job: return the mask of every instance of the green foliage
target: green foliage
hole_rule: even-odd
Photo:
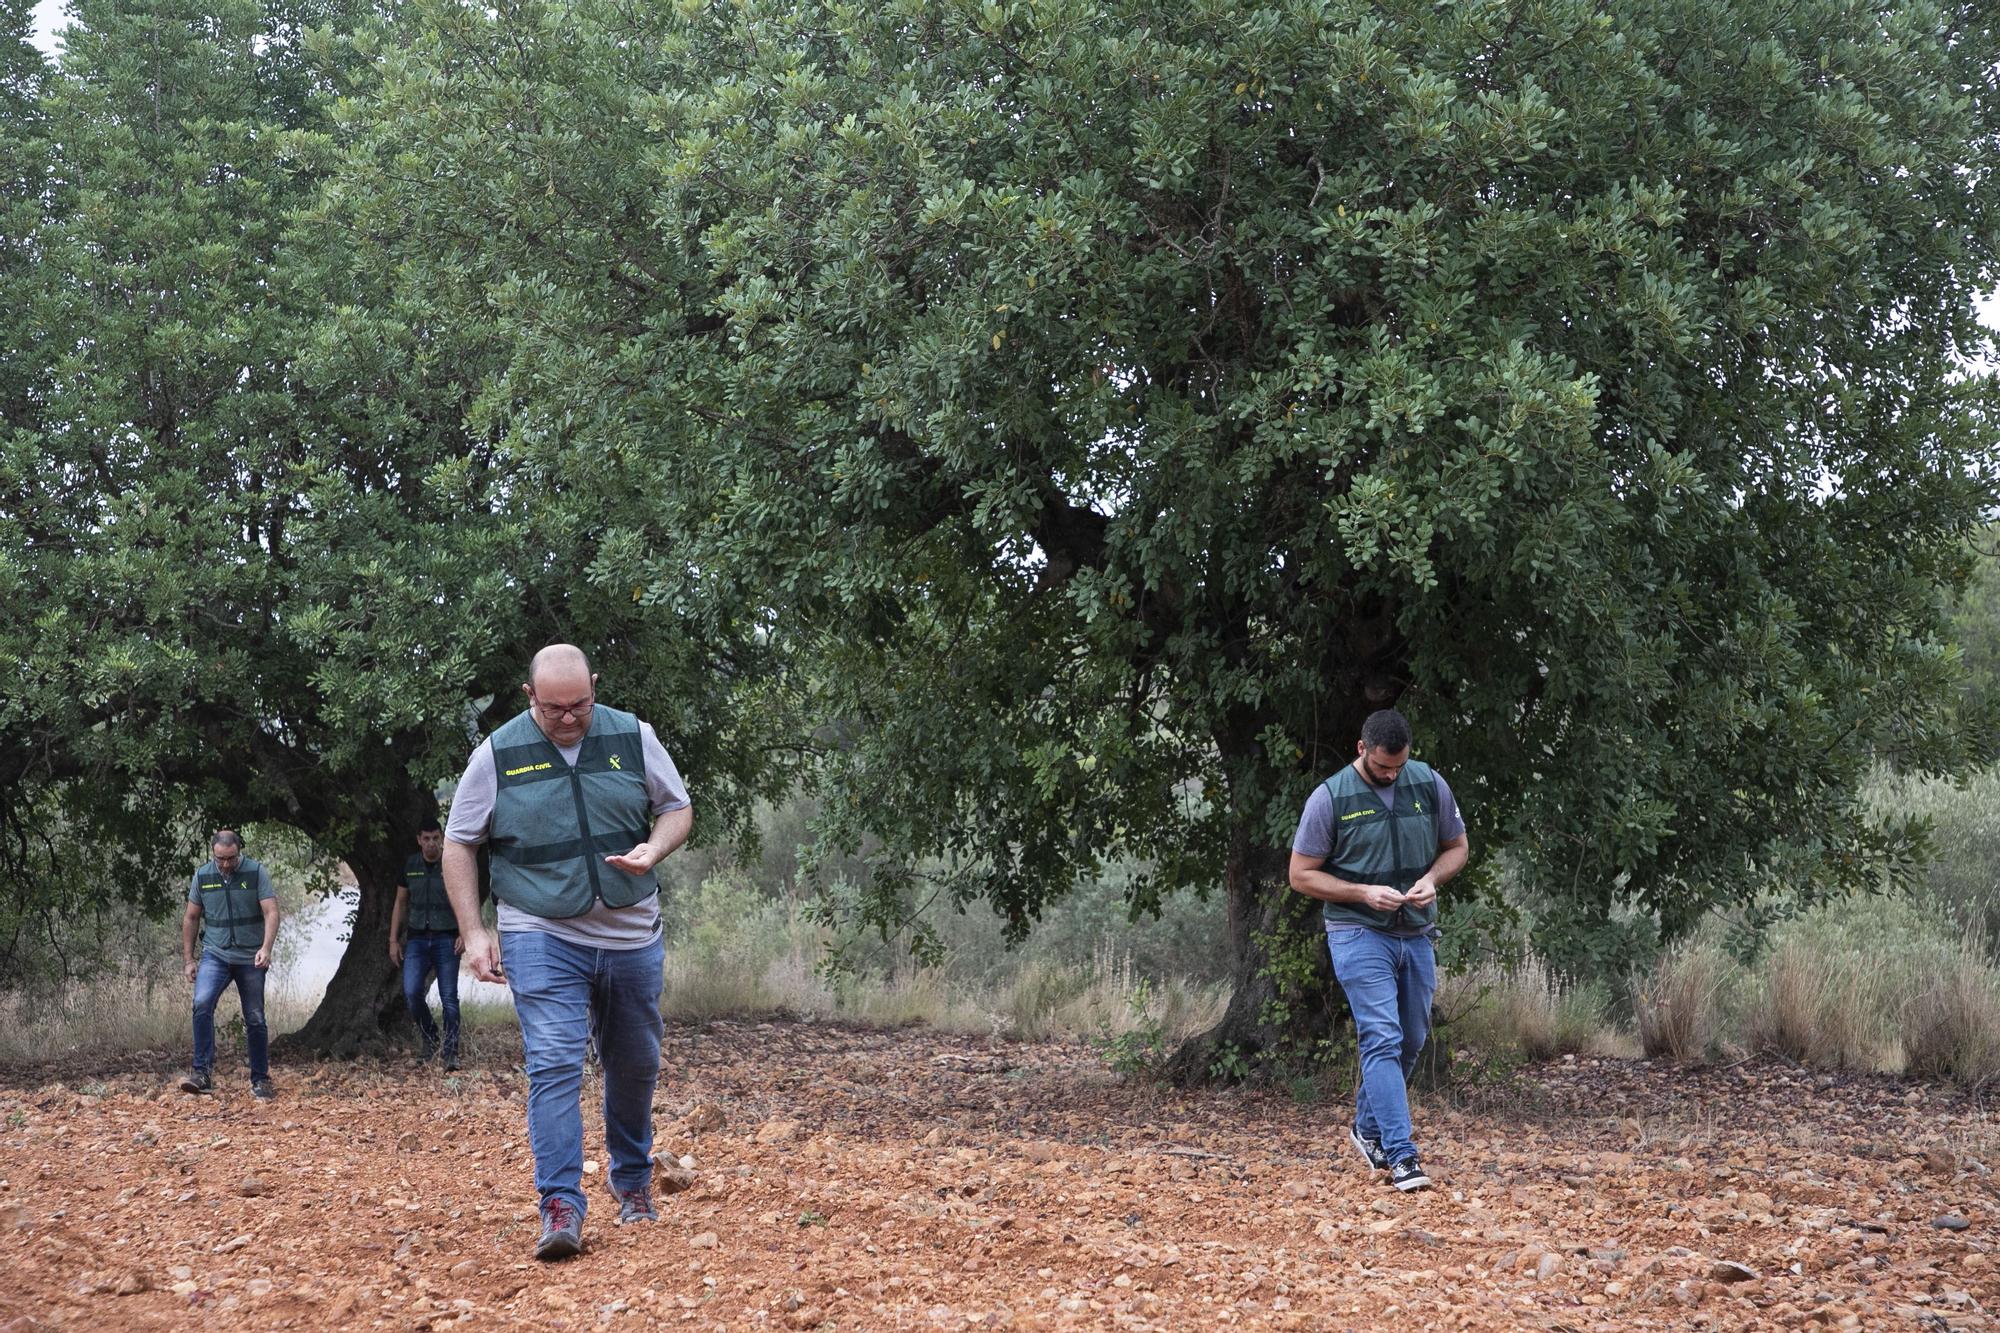
[[[1018,936],[1112,858],[1143,861],[1129,904],[1144,913],[1175,886],[1219,886],[1246,905],[1275,877],[1281,844],[1311,783],[1344,758],[1366,710],[1397,697],[1416,715],[1425,751],[1457,778],[1478,844],[1512,846],[1523,874],[1568,908],[1547,936],[1568,957],[1641,951],[1614,911],[1633,901],[1674,938],[1715,906],[1908,874],[1914,829],[1862,817],[1853,794],[1875,738],[1931,769],[1964,763],[1939,590],[1965,575],[1961,541],[1992,496],[1988,382],[1959,374],[1986,342],[1971,301],[1994,282],[1993,142],[1992,27],[1978,7],[1632,0],[1517,7],[1314,4],[1262,10],[1091,0],[1040,3],[621,7],[586,2],[495,12],[419,5],[370,105],[352,110],[378,173],[362,177],[421,241],[423,280],[461,289],[510,349],[486,392],[517,436],[579,439],[651,478],[652,515],[599,555],[649,601],[757,619],[810,658],[819,841],[905,868],[847,884],[840,907],[892,934],[929,898],[990,901]],[[1246,932],[1229,942],[1239,981],[1262,964]]]
[[[1106,1066],[1115,1072],[1128,1077],[1151,1077],[1158,1073],[1168,1051],[1163,1023],[1152,1014],[1153,989],[1150,981],[1142,978],[1133,988],[1128,997],[1128,1007],[1134,1025],[1124,1032],[1099,1031],[1095,1044]]]
[[[1987,768],[1958,782],[1878,773],[1865,790],[1871,806],[1923,819],[1928,827],[1927,856],[1913,900],[1926,904],[1945,928],[1983,942],[1990,950],[2000,945],[2000,769]]]
[[[2000,527],[1987,523],[1970,539],[1971,574],[1952,602],[1951,637],[1963,656],[1968,711],[1984,718],[2000,707]]]
[[[32,264],[0,270],[52,347],[0,449],[0,802],[19,811],[70,781],[75,825],[164,857],[174,817],[258,815],[375,853],[462,756],[466,730],[505,714],[525,648],[561,636],[598,648],[608,697],[654,717],[710,803],[736,813],[796,769],[818,803],[804,875],[825,890],[825,920],[937,953],[922,907],[987,902],[1018,940],[1076,884],[1129,864],[1121,905],[1137,920],[1184,891],[1227,895],[1230,975],[1247,985],[1289,941],[1252,935],[1306,792],[1349,754],[1362,715],[1398,700],[1463,799],[1477,848],[1509,847],[1520,878],[1548,900],[1537,942],[1566,965],[1650,948],[1633,907],[1671,941],[1722,905],[1759,930],[1773,902],[1910,880],[1919,826],[1857,804],[1872,747],[1923,771],[1960,772],[1981,747],[1944,634],[1945,592],[1968,576],[1965,540],[1995,498],[1991,379],[1962,372],[1991,346],[1972,301],[1996,283],[1994,24],[1985,7],[1812,0],[1558,0],[1533,7],[1318,0],[1269,9],[1132,0],[628,5],[597,1],[116,5],[83,0],[62,75],[37,105],[52,182],[6,205],[39,210]]]
[[[706,838],[740,831],[749,796],[781,769],[782,685],[748,637],[724,638],[639,595],[601,560],[647,527],[646,481],[613,458],[575,455],[575,437],[509,433],[485,396],[507,361],[490,328],[397,283],[398,260],[371,202],[337,186],[344,109],[371,86],[378,7],[335,0],[80,2],[58,74],[0,72],[0,116],[30,119],[50,187],[24,200],[14,167],[18,136],[0,131],[0,208],[32,225],[0,227],[1,320],[25,315],[37,335],[7,338],[0,396],[0,677],[0,877],[23,902],[86,852],[95,867],[84,896],[164,909],[163,889],[201,858],[204,828],[262,820],[295,828],[354,867],[365,897],[356,938],[386,1005],[396,1000],[379,948],[392,881],[438,786],[461,770],[473,736],[515,712],[527,656],[545,641],[571,638],[591,651],[605,698],[651,719],[701,792]],[[749,690],[757,706],[724,703]]]

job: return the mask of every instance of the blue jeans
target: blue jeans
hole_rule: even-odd
[[[251,1080],[268,1078],[268,1032],[264,1009],[265,970],[250,963],[229,963],[213,952],[204,952],[199,962],[193,997],[194,1068],[205,1071],[212,1069],[215,1050],[214,1013],[217,1002],[232,980],[235,984],[244,1022]]]
[[[1391,1163],[1416,1155],[1405,1081],[1427,1039],[1435,984],[1435,947],[1428,937],[1396,937],[1360,925],[1329,924],[1327,930],[1330,959],[1355,1019],[1361,1075],[1356,1095],[1356,1127],[1363,1136],[1377,1139]]]
[[[445,1064],[455,1063],[460,1037],[457,936],[449,933],[421,934],[412,932],[406,941],[402,969],[402,985],[407,1007],[421,1035],[427,1056],[441,1049]],[[432,973],[436,973],[443,1024],[442,1038],[425,1001]]]
[[[579,946],[540,931],[509,931],[501,936],[502,958],[521,1028],[530,1083],[527,1110],[529,1140],[535,1161],[535,1186],[543,1202],[561,1197],[583,1214],[587,1205],[581,1188],[583,1133],[580,1099],[586,1043],[595,1036],[603,1077],[603,1112],[611,1187],[620,1191],[647,1184],[651,1177],[652,1101],[659,1068],[664,951],[661,940],[632,951]]]

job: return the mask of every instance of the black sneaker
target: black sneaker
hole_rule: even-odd
[[[1400,1191],[1412,1191],[1427,1188],[1432,1182],[1421,1166],[1417,1158],[1412,1156],[1394,1164],[1391,1168],[1391,1183]]]
[[[535,1259],[549,1261],[573,1257],[581,1252],[581,1217],[578,1210],[565,1200],[558,1198],[545,1201],[541,1207],[543,1230],[535,1249]]]
[[[178,1082],[181,1091],[197,1094],[207,1094],[213,1090],[213,1082],[208,1070],[196,1068]]]
[[[251,1088],[253,1097],[260,1101],[271,1101],[276,1097],[274,1086],[269,1078],[252,1079]]]
[[[1363,1135],[1356,1126],[1350,1129],[1349,1140],[1366,1161],[1371,1169],[1378,1171],[1390,1170],[1390,1163],[1378,1140]]]

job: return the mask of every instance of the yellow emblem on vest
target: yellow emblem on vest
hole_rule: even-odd
[[[620,756],[614,754],[608,757],[611,768],[622,771],[622,765]]]

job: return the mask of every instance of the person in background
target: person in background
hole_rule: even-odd
[[[243,1016],[252,1094],[261,1101],[275,1097],[268,1066],[268,1031],[264,1008],[265,981],[280,921],[279,905],[267,871],[261,864],[244,856],[242,840],[236,830],[218,829],[211,841],[212,858],[192,876],[183,922],[183,948],[186,977],[193,985],[193,1069],[178,1085],[184,1091],[203,1095],[213,1090],[214,1010],[224,990],[234,982]]]
[[[460,1009],[458,991],[458,961],[463,945],[456,918],[444,888],[442,861],[444,834],[436,816],[428,816],[419,824],[417,851],[407,859],[392,911],[389,958],[402,969],[403,994],[422,1041],[425,1061],[440,1053],[445,1071],[457,1070],[460,1038]],[[438,987],[443,1034],[428,1008],[427,995],[433,975]]]

